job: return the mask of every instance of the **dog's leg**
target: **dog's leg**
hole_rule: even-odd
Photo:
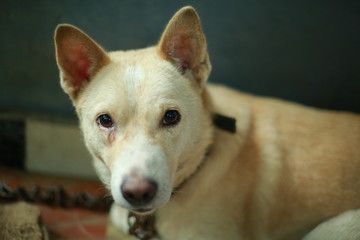
[[[308,234],[307,234],[303,240],[320,240],[324,239],[329,240],[360,240],[360,209],[356,210],[351,210],[334,217],[319,225],[313,230]]]

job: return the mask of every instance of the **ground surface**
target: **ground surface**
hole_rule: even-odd
[[[78,240],[100,240],[105,239],[107,219],[107,213],[76,208],[67,209],[42,205],[39,205],[41,210],[41,214],[43,222],[50,234],[51,240],[55,239]],[[19,171],[2,168],[0,168],[0,183],[4,183],[14,188],[20,185],[30,188],[36,185],[43,187],[54,187],[61,186],[70,194],[74,194],[78,192],[83,191],[93,195],[103,196],[107,193],[102,184],[96,181],[91,181],[71,179],[58,177],[53,177],[24,173],[23,171]]]

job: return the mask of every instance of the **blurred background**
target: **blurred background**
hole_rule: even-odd
[[[360,112],[360,1],[356,0],[304,0],[300,1],[276,0],[224,0],[220,1],[210,0],[204,1],[134,0],[78,1],[66,0],[58,1],[40,0],[34,1],[4,0],[0,8],[0,150],[2,154],[0,164],[24,168],[35,171],[88,177],[93,175],[89,169],[83,167],[82,158],[87,164],[91,162],[78,131],[74,110],[67,96],[62,91],[59,84],[59,77],[54,55],[53,32],[58,23],[68,23],[78,26],[99,43],[107,50],[122,50],[145,47],[156,43],[168,20],[181,6],[190,5],[195,7],[201,17],[204,31],[207,38],[213,69],[210,81],[227,85],[239,90],[259,95],[272,96],[320,108]],[[52,167],[43,169],[47,165]]]

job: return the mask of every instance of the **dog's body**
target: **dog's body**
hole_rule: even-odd
[[[157,46],[134,51],[105,53],[98,45],[78,29],[68,25],[61,25],[56,31],[57,59],[61,74],[62,86],[72,100],[78,113],[87,146],[94,158],[95,165],[101,179],[110,189],[115,201],[111,214],[113,223],[126,232],[128,211],[150,213],[156,215],[156,227],[161,237],[166,240],[207,239],[300,239],[321,223],[320,227],[308,235],[306,239],[327,239],[328,229],[337,229],[343,239],[358,239],[360,233],[360,187],[360,117],[354,114],[317,110],[278,100],[257,97],[239,93],[221,86],[204,86],[211,68],[199,20],[194,10],[188,7],[179,11],[170,22]],[[213,126],[212,117],[215,112],[237,118],[235,135]],[[178,186],[182,187],[172,196],[172,191]],[[329,222],[324,222],[338,215]]]

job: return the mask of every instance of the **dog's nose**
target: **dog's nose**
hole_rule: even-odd
[[[132,176],[124,178],[123,182],[121,186],[121,191],[123,196],[126,200],[129,203],[134,206],[141,206],[150,203],[156,194],[157,190],[157,185],[155,182],[145,179],[142,178],[138,176]]]

